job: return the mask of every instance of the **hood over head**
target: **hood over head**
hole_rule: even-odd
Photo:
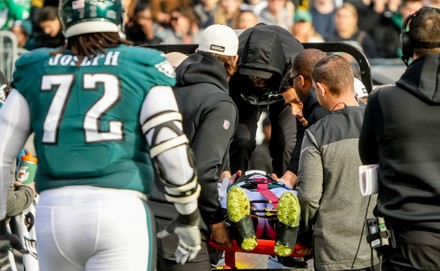
[[[440,54],[430,54],[418,58],[413,61],[402,76],[396,83],[396,85],[410,92],[424,100],[436,104],[440,104]]]
[[[252,75],[264,78],[274,78],[276,80],[281,80],[286,72],[289,72],[291,66],[294,58],[298,53],[304,50],[303,46],[288,30],[276,25],[268,25],[261,23],[248,29],[239,35],[239,48],[238,50],[239,60],[237,65],[239,74],[246,75]]]
[[[200,83],[209,83],[214,84],[226,92],[228,92],[228,84],[227,75],[223,65],[218,59],[209,53],[200,51],[189,56],[176,68],[176,86],[186,86],[195,84]]]

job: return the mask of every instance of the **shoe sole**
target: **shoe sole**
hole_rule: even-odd
[[[278,203],[277,212],[278,225],[277,230],[277,238],[276,243],[274,247],[274,251],[278,256],[283,257],[287,257],[291,255],[293,251],[296,240],[296,236],[298,232],[298,228],[300,221],[300,214],[301,210],[298,198],[292,193],[284,193],[281,197]]]
[[[243,250],[250,251],[254,249],[258,244],[253,227],[252,220],[250,216],[250,202],[248,197],[245,191],[237,186],[232,188],[228,193],[227,198],[227,209],[229,218],[234,225],[234,227],[240,234],[238,242],[240,246]]]
[[[233,222],[238,222],[246,216],[250,216],[250,202],[247,196],[247,195],[243,189],[237,186],[232,188],[231,189],[228,193],[227,200],[227,209],[229,217],[229,219]]]
[[[300,220],[300,215],[301,211],[300,204],[298,199],[294,194],[289,192],[290,193],[284,193],[281,197],[278,203],[277,212],[277,219],[282,223],[291,227],[295,227],[299,226]]]

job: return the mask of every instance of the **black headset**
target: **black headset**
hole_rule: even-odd
[[[404,19],[404,21],[401,30],[400,38],[400,42],[402,53],[402,59],[406,65],[408,65],[409,57],[410,59],[413,55],[413,48],[411,42],[411,37],[409,31],[407,28],[410,21],[420,13],[416,12]]]
[[[423,42],[411,36],[409,29],[408,31],[407,29],[412,19],[418,16],[419,14],[419,10],[406,18],[403,23],[401,30],[400,39],[400,43],[402,51],[402,56],[401,58],[408,67],[408,63],[409,59],[413,56],[413,48],[428,48],[426,49],[440,47],[440,43],[438,42]]]

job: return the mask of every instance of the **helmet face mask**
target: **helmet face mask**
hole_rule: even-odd
[[[121,32],[123,28],[124,9],[120,0],[61,0],[59,6],[59,14],[65,37],[67,38],[82,34],[102,32]]]

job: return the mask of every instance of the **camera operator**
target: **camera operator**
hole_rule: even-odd
[[[406,64],[411,56],[413,60],[404,73],[394,86],[384,87],[369,95],[359,145],[360,156],[363,164],[379,164],[379,186],[376,215],[384,218],[388,228],[390,228],[396,244],[384,253],[382,270],[440,270],[440,143],[438,135],[440,134],[440,63],[440,9],[429,7],[423,7],[404,21],[401,34],[403,58]]]

